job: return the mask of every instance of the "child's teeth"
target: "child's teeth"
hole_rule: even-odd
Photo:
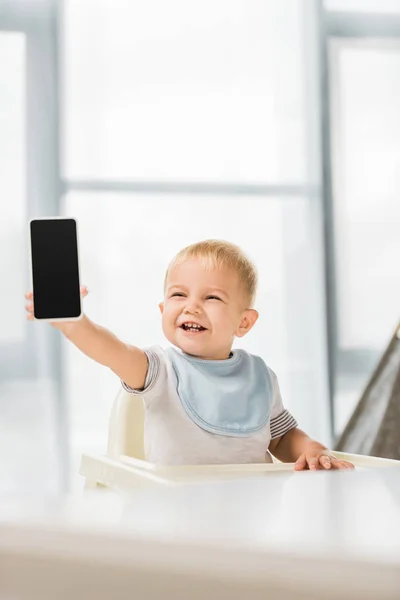
[[[185,323],[184,326],[187,330],[196,331],[200,331],[201,327],[200,325],[193,323]]]

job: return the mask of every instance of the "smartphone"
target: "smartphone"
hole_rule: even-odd
[[[30,236],[32,276],[34,303],[34,315],[35,319],[47,321],[64,321],[77,320],[82,317],[80,289],[77,224],[75,218],[66,218],[52,217],[34,219],[30,220]]]

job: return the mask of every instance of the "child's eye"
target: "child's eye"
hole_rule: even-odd
[[[217,297],[218,296],[210,295],[212,296],[207,296],[206,300],[207,299],[213,299],[217,300],[222,301],[221,298]]]
[[[182,293],[177,292],[175,293],[174,293],[170,296],[173,297],[184,297],[184,294]]]

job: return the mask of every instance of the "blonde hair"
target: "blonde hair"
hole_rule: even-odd
[[[234,269],[237,273],[246,294],[246,299],[249,304],[249,308],[253,306],[256,294],[258,278],[256,269],[254,265],[237,245],[223,240],[211,239],[195,243],[184,248],[172,259],[167,269],[164,282],[164,289],[165,289],[170,271],[175,266],[183,263],[187,260],[193,258],[199,258],[204,269],[217,268],[227,268]]]

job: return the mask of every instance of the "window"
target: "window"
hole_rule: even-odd
[[[400,13],[400,0],[324,0],[325,7],[329,10],[335,10],[340,11],[372,13],[382,13],[380,14],[389,13]]]
[[[25,264],[25,239],[28,233],[26,221],[25,196],[26,150],[25,105],[25,37],[23,33],[0,32],[0,55],[5,59],[0,61],[0,87],[2,91],[0,97],[0,162],[1,166],[0,189],[1,206],[0,231],[0,250],[3,258],[0,262],[0,277],[2,284],[2,302],[1,306],[3,317],[0,332],[0,344],[20,342],[25,338],[25,324],[21,317],[21,306],[14,301],[16,297],[22,298],[25,284],[24,268]]]
[[[13,7],[15,31],[0,31],[0,90],[0,254],[0,274],[1,282],[0,309],[2,317],[0,332],[0,492],[19,493],[53,493],[60,489],[62,466],[58,449],[63,442],[55,425],[58,402],[54,373],[49,373],[50,356],[48,338],[39,324],[27,324],[24,313],[24,293],[28,288],[29,251],[28,246],[28,218],[29,210],[27,197],[31,182],[27,175],[35,170],[30,168],[33,156],[39,156],[35,139],[28,152],[28,126],[26,114],[32,114],[28,107],[40,101],[40,89],[33,87],[28,92],[26,83],[30,68],[27,50],[29,34],[23,27],[18,32],[18,8]],[[6,20],[8,7],[1,16]],[[29,31],[29,24],[25,18],[24,25]]]
[[[65,139],[63,168],[66,179],[161,180],[232,182],[304,183],[306,179],[306,147],[304,79],[304,53],[302,33],[302,2],[287,0],[283,3],[260,0],[208,0],[195,4],[181,0],[139,2],[130,0],[87,2],[70,0],[65,3],[64,84]]]
[[[78,218],[84,281],[91,291],[84,303],[90,315],[124,339],[140,346],[163,342],[156,303],[161,299],[163,278],[168,259],[185,244],[212,236],[223,237],[242,245],[258,265],[262,279],[259,297],[261,319],[244,343],[253,352],[261,355],[278,372],[285,403],[309,433],[329,443],[323,275],[322,213],[320,188],[318,90],[308,84],[310,76],[316,79],[317,22],[316,5],[305,0],[250,0],[207,0],[197,5],[180,0],[144,2],[123,0],[81,3],[77,0],[66,0],[64,6],[61,63],[63,136],[61,150],[65,191],[64,212]],[[116,377],[65,343],[68,396],[71,413],[75,465],[82,451],[104,451],[109,413],[119,385]]]
[[[351,409],[362,391],[378,359],[392,335],[399,320],[400,290],[399,262],[400,250],[400,191],[399,160],[400,118],[398,108],[400,101],[400,84],[398,76],[400,65],[400,40],[355,40],[347,39],[331,42],[333,161],[337,280],[338,326],[339,360],[338,387],[348,398],[347,402],[338,404],[338,430],[344,425]]]

